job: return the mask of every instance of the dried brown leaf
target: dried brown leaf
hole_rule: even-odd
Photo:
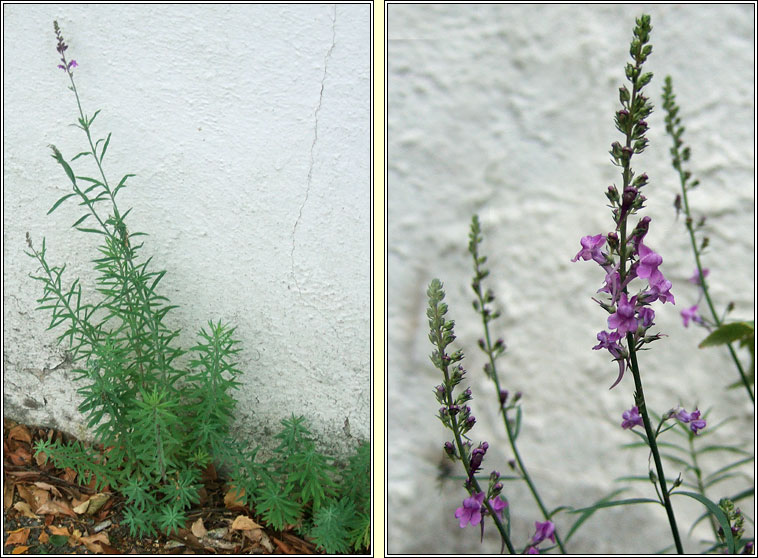
[[[33,484],[40,489],[50,491],[54,496],[61,497],[61,494],[58,488],[48,483],[42,482],[37,481]]]
[[[192,524],[191,529],[192,534],[199,539],[207,535],[207,530],[204,525],[202,517],[200,518]]]
[[[33,519],[39,519],[39,516],[32,512],[28,503],[26,502],[18,502],[13,505],[13,508],[20,512],[23,516]]]
[[[13,503],[13,499],[15,487],[15,482],[10,480],[4,484],[4,509],[6,511],[12,507]]]
[[[12,554],[21,554],[26,552],[30,547],[28,546],[18,546],[13,549]]]
[[[234,520],[232,524],[231,529],[236,530],[246,530],[261,529],[262,527],[250,518],[246,516],[242,515],[238,515]]]
[[[4,546],[12,544],[19,544],[23,545],[27,542],[30,532],[30,528],[26,527],[24,528],[20,528],[9,532],[8,535],[9,535],[4,544]]]
[[[227,491],[224,497],[224,503],[226,507],[231,509],[236,508],[241,508],[245,506],[244,500],[245,492],[244,488],[237,488],[233,486]]]
[[[47,527],[51,534],[69,537],[70,535],[69,529],[66,527],[51,525]]]
[[[26,426],[22,425],[17,425],[9,430],[8,435],[8,440],[16,440],[27,443],[31,444],[31,434]]]

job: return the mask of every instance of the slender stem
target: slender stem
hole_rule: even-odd
[[[505,406],[500,402],[500,394],[501,390],[495,362],[494,350],[491,339],[485,307],[485,299],[482,293],[481,284],[476,282],[475,290],[479,303],[480,313],[484,329],[486,346],[485,351],[488,355],[491,373],[496,390],[495,394],[507,434],[508,440],[523,479],[526,483],[543,515],[546,520],[551,520],[550,515],[543,503],[522,459],[517,447],[515,438]],[[477,277],[481,276],[478,260],[478,252],[476,248],[473,254],[474,258],[475,273]],[[566,550],[556,530],[554,534],[557,543],[562,553],[566,554]]]
[[[631,368],[635,383],[636,396],[635,397],[635,402],[642,417],[648,440],[655,464],[658,479],[661,489],[661,495],[663,499],[663,504],[666,510],[676,548],[678,554],[683,554],[683,550],[672,505],[667,487],[662,464],[656,440],[656,435],[651,425],[649,417],[647,412],[643,389],[634,346],[634,340],[631,333],[627,333],[627,341],[629,348],[631,363]]]
[[[458,452],[466,472],[469,476],[470,481],[477,494],[483,492],[478,481],[472,473],[469,459],[466,453],[456,416],[451,416],[451,423]],[[492,508],[485,496],[484,504],[493,519],[503,541],[508,549],[510,554],[515,554],[516,552],[504,527],[498,516]],[[450,385],[450,380],[447,366],[445,366],[443,372],[445,379],[445,385]],[[453,406],[452,394],[452,390],[446,390],[447,396],[448,407]]]
[[[629,355],[630,364],[635,384],[635,402],[642,417],[648,441],[655,463],[663,504],[666,510],[677,552],[682,555],[683,550],[677,526],[673,508],[671,504],[661,460],[656,441],[656,434],[652,427],[647,411],[639,368],[636,355],[635,339],[631,332],[627,332],[626,338]],[[627,220],[630,212],[627,208],[625,213],[619,215],[619,230],[620,284],[624,284],[627,272],[626,268],[627,252]],[[625,133],[628,156],[622,158],[623,172],[623,191],[624,193],[631,182],[633,174],[630,163],[632,156],[632,127],[628,125]],[[632,109],[637,103],[638,88],[636,79],[631,81],[633,85],[629,105]],[[637,59],[634,67],[639,72],[641,68],[641,60]],[[628,294],[626,285],[622,290]],[[620,208],[620,212],[625,210]]]
[[[674,147],[675,153],[674,158],[675,162],[674,166],[679,175],[682,194],[683,208],[686,218],[686,227],[688,231],[700,280],[700,284],[706,301],[717,328],[721,326],[722,322],[716,311],[711,298],[700,259],[700,254],[697,244],[688,202],[686,182],[687,179],[681,166],[681,162],[678,145],[674,140]],[[743,384],[752,402],[754,403],[754,395],[744,370],[731,343],[726,343],[731,357],[739,373]]]

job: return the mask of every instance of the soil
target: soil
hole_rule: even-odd
[[[293,530],[278,531],[267,526],[253,510],[240,503],[211,466],[204,472],[200,504],[190,509],[186,526],[175,533],[142,538],[131,536],[128,527],[123,524],[121,511],[125,501],[124,497],[106,486],[97,492],[92,484],[86,487],[79,484],[75,472],[69,469],[61,470],[34,456],[33,444],[39,439],[57,439],[70,441],[70,437],[53,429],[23,425],[4,418],[3,455],[4,502],[3,511],[3,554],[159,554],[319,554],[314,544],[298,536]]]

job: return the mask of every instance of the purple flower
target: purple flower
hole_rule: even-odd
[[[699,270],[696,267],[691,278],[689,278],[688,281],[697,286],[701,285]],[[709,268],[703,268],[702,273],[704,278],[709,275]]]
[[[73,67],[77,67],[78,65],[76,61],[72,59],[68,64],[68,69],[70,69]]]
[[[617,332],[613,332],[609,333],[605,331],[602,331],[597,334],[597,338],[599,342],[598,345],[594,346],[592,350],[598,350],[604,348],[608,349],[612,354],[621,348],[618,342],[622,336]]]
[[[670,292],[672,285],[670,281],[666,280],[660,272],[658,272],[657,282],[650,285],[650,289],[646,294],[646,299],[649,298],[651,302],[656,300],[660,300],[664,303],[669,302],[675,304],[674,296]]]
[[[593,260],[601,264],[605,264],[605,257],[601,252],[600,248],[605,244],[606,240],[605,236],[602,234],[594,236],[583,236],[580,241],[582,248],[571,261],[575,262],[580,258],[585,261]]]
[[[633,406],[632,408],[622,413],[622,418],[624,419],[621,424],[623,429],[630,429],[636,426],[643,426],[643,420],[640,414],[637,406]]]
[[[483,492],[472,496],[464,500],[462,506],[456,509],[455,513],[455,517],[460,519],[459,524],[461,528],[465,528],[469,523],[474,526],[479,524],[482,520],[481,509],[485,496]]]
[[[635,317],[635,309],[636,297],[632,297],[632,301],[628,301],[626,293],[622,292],[619,299],[616,312],[608,317],[608,327],[612,329],[617,329],[618,334],[622,336],[629,332],[635,332],[638,326],[637,320]]]
[[[640,242],[639,249],[639,261],[637,265],[637,276],[641,278],[648,278],[652,286],[659,273],[658,267],[662,262],[662,257]]]
[[[648,307],[644,307],[639,310],[639,317],[642,323],[642,327],[646,329],[650,327],[654,324],[655,313],[653,309]]]
[[[554,524],[550,521],[542,522],[535,522],[536,532],[532,539],[532,544],[536,545],[548,538],[555,544],[555,538],[554,534],[555,528]]]
[[[502,520],[502,510],[508,506],[508,501],[503,500],[501,496],[497,496],[497,497],[489,500],[490,505],[498,517],[498,518]]]
[[[539,550],[534,546],[529,546],[526,552],[526,554],[539,554]]]
[[[700,411],[697,409],[691,413],[688,413],[686,410],[682,409],[675,414],[677,419],[684,423],[689,423],[691,431],[695,434],[700,430],[706,427],[706,421],[700,418]]]
[[[690,320],[692,320],[696,322],[700,321],[699,317],[697,313],[698,305],[694,305],[689,308],[684,310],[680,313],[683,320],[684,327],[688,327]]]

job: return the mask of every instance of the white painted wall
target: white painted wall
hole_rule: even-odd
[[[621,178],[606,152],[619,135],[612,126],[636,15],[651,13],[653,53],[646,67],[656,75],[648,90],[656,109],[650,119],[649,150],[634,159],[634,169],[651,176],[646,214],[653,218],[647,242],[664,256],[663,271],[673,283],[677,306],[656,304],[657,324],[667,336],[639,356],[648,404],[661,413],[679,403],[711,410],[713,424],[733,415],[739,419],[724,429],[720,440],[753,442],[753,408],[743,390],[724,391],[738,376],[725,350],[697,350],[704,330],[682,327],[679,311],[696,302],[696,289],[687,282],[694,265],[682,219],[676,220],[672,204],[679,184],[670,164],[660,99],[664,75],[671,73],[693,154],[692,169],[703,185],[690,195],[694,211],[707,213],[711,250],[705,258],[714,297],[721,309],[731,300],[736,304],[734,319],[754,318],[754,7],[750,5],[483,5],[390,5],[388,16],[388,250],[389,345],[388,350],[388,551],[395,553],[499,553],[499,540],[490,526],[481,547],[478,528],[459,529],[453,513],[465,496],[459,481],[446,484],[441,495],[436,479],[447,432],[435,417],[438,407],[432,389],[442,378],[429,362],[426,287],[435,275],[444,281],[460,347],[465,348],[477,424],[471,438],[490,442],[484,471],[506,471],[510,453],[491,401],[493,387],[482,375],[483,356],[475,344],[482,330],[471,305],[471,262],[467,250],[470,215],[480,213],[495,293],[505,316],[494,324],[509,348],[499,364],[506,388],[524,393],[520,450],[549,507],[588,505],[618,486],[612,480],[625,474],[647,474],[647,455],[617,449],[638,438],[620,428],[621,413],[634,404],[631,375],[609,392],[618,370],[606,355],[591,349],[608,316],[590,299],[603,282],[602,271],[593,262],[571,263],[583,235],[607,232],[613,225],[603,190]],[[606,511],[587,523],[568,546],[574,553],[651,553],[672,543],[663,508],[633,507]],[[508,485],[515,545],[523,549],[540,516],[524,485]],[[702,508],[676,500],[679,526],[684,534]],[[744,480],[712,494],[714,499],[750,485]],[[697,538],[710,532],[699,528],[684,548],[697,552]],[[638,485],[636,494],[655,497],[651,485]],[[564,514],[556,522],[564,534],[571,522]],[[741,509],[753,509],[753,501],[744,501]]]
[[[64,358],[55,345],[55,333],[44,331],[50,317],[33,310],[41,288],[26,277],[36,269],[33,260],[23,255],[25,231],[29,231],[39,247],[45,235],[51,263],[69,262],[67,277],[92,281],[89,259],[95,256],[93,240],[69,228],[80,214],[75,204],[66,204],[47,218],[44,213],[69,187],[64,173],[50,157],[47,145],[54,142],[69,159],[85,147],[83,133],[67,125],[76,119],[76,103],[58,63],[52,20],[57,19],[70,48],[66,54],[80,63],[74,75],[86,112],[102,109],[94,128],[99,137],[114,132],[105,161],[106,173],[116,182],[127,172],[136,174],[121,199],[122,208],[133,207],[130,230],[149,232],[144,252],[167,271],[162,292],[181,308],[168,315],[169,326],[182,328],[182,346],[194,344],[196,331],[210,319],[236,323],[243,348],[239,361],[245,373],[239,399],[239,426],[250,441],[271,447],[271,435],[292,412],[306,415],[325,447],[345,452],[369,437],[370,291],[370,5],[4,5],[4,399],[6,415],[31,422],[52,424],[76,432],[82,425],[66,366],[53,370]],[[75,162],[79,175],[88,168]]]

